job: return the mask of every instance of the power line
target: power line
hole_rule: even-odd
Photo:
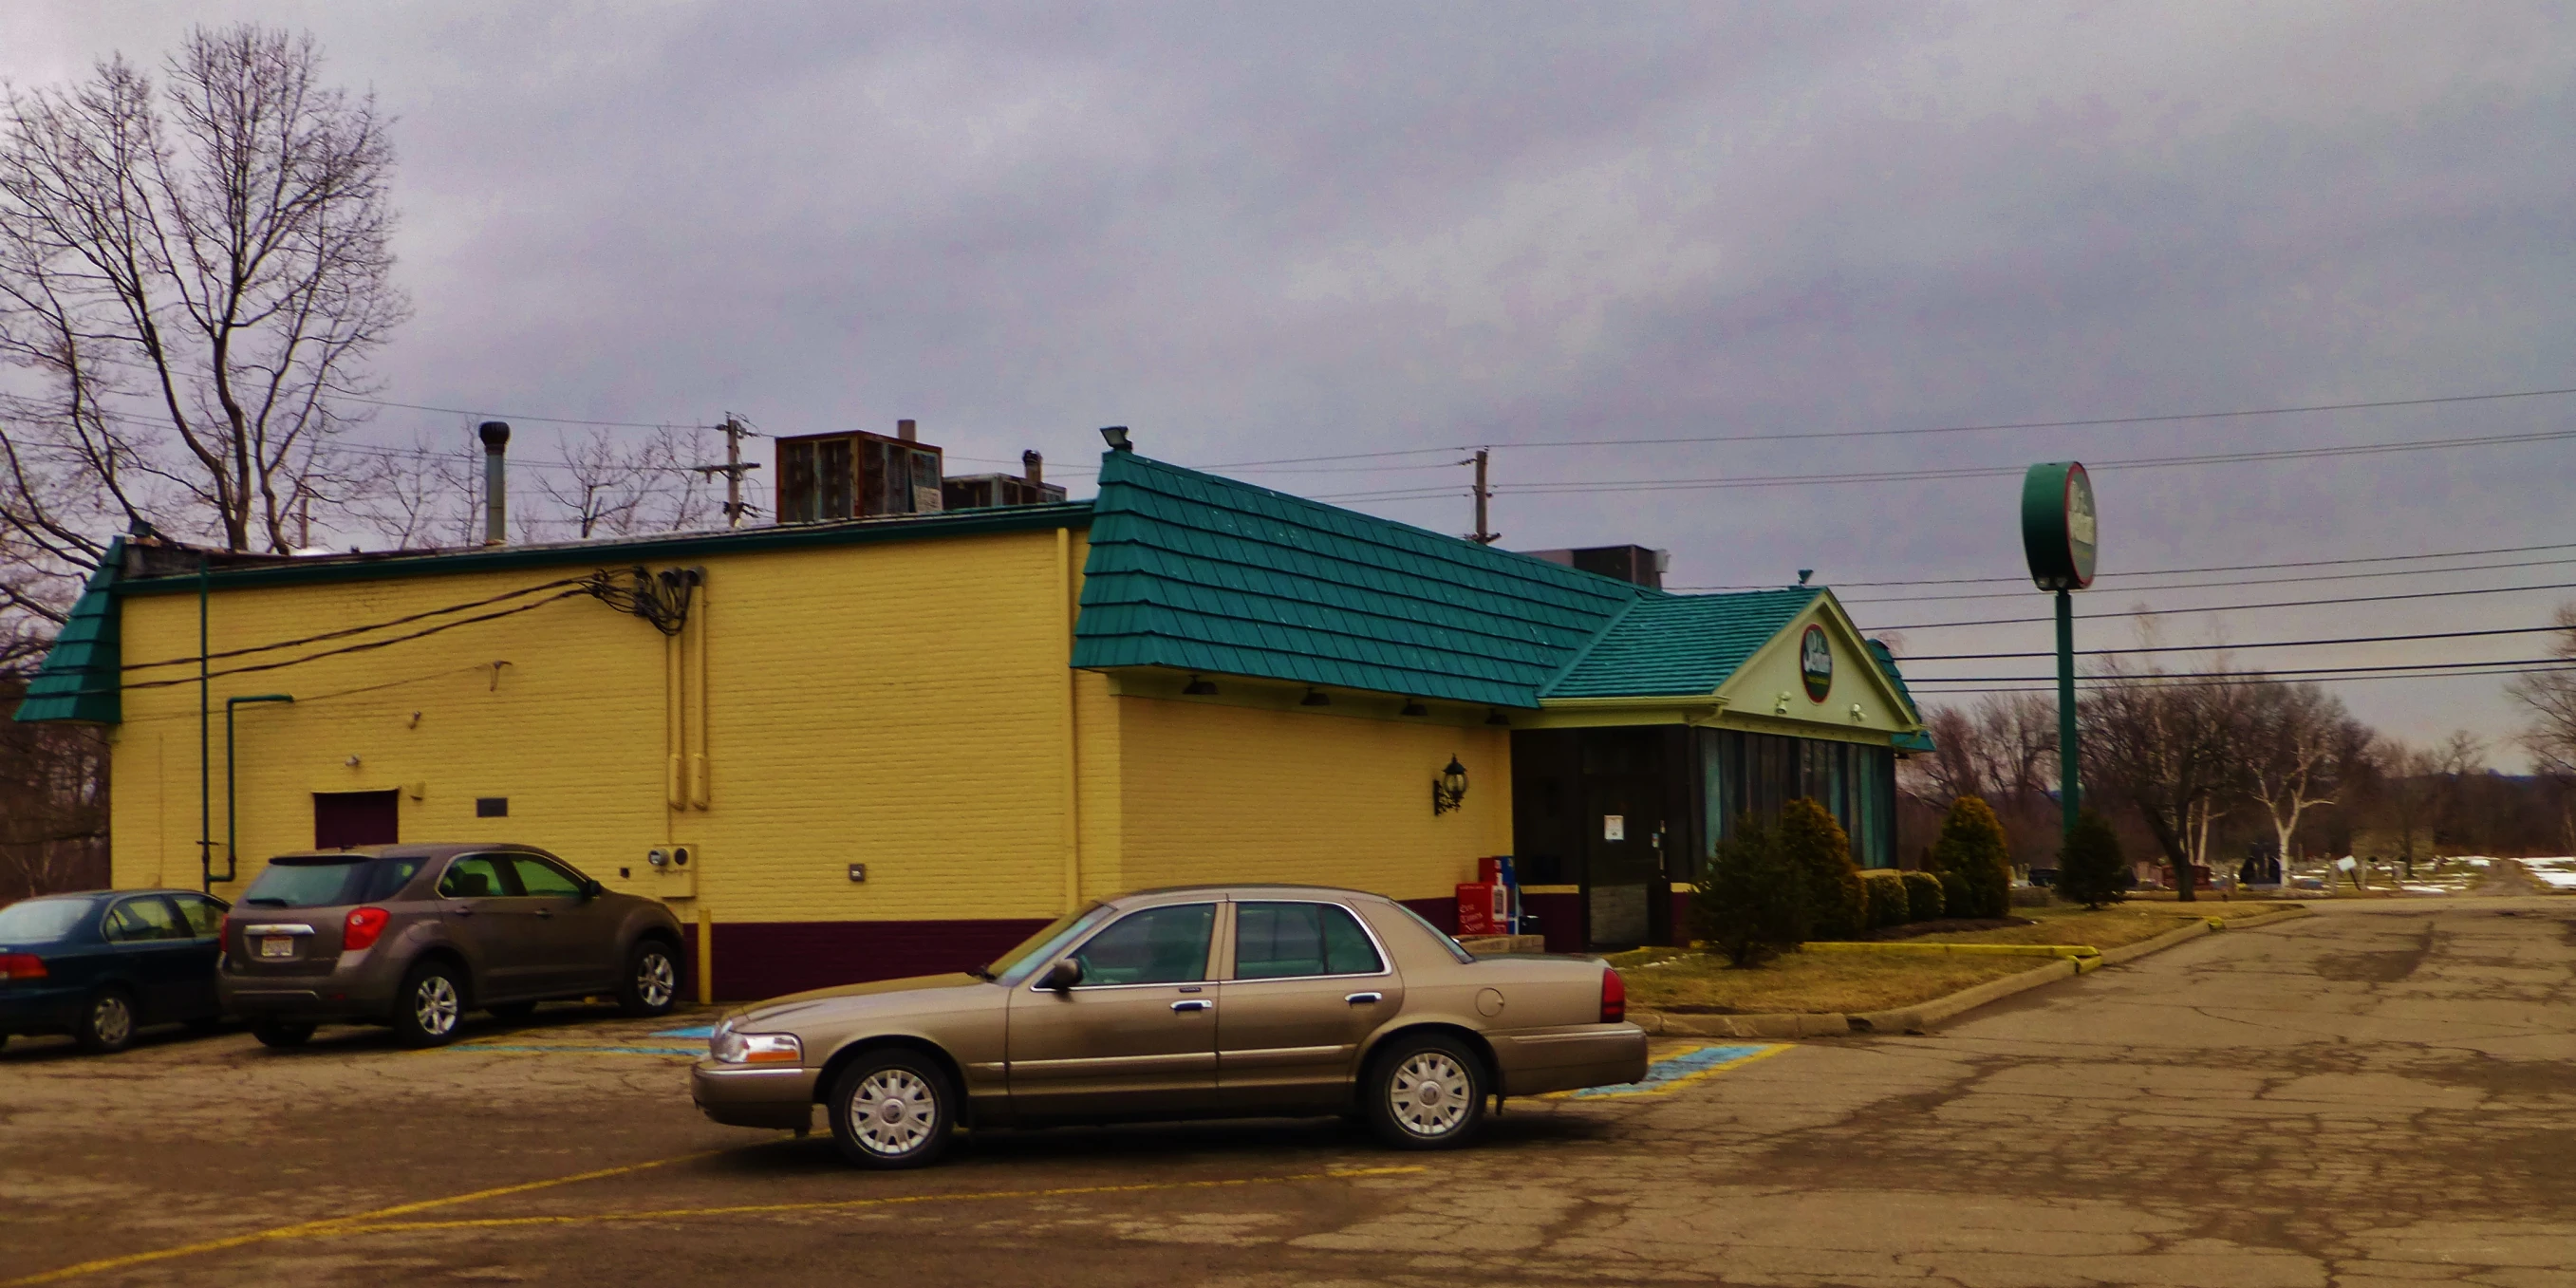
[[[559,417],[478,409],[426,405],[375,399],[342,394],[329,395],[337,400],[391,408],[554,424],[564,424],[596,427],[652,429],[685,428],[707,429],[714,427],[691,421],[640,422]]]
[[[1764,486],[1802,486],[2019,476],[2027,470],[2027,463],[1984,466],[1953,466],[1831,474],[1742,476],[1731,478],[1592,480],[1523,484],[1495,490],[1525,495],[1725,489]],[[2331,447],[2289,448],[2165,457],[2130,458],[2086,463],[2093,472],[2310,459],[2558,441],[2576,438],[2576,429],[2442,439],[2406,440]]]
[[[2576,667],[2551,658],[2550,664],[2537,666],[2494,662],[2458,664],[2464,668],[2495,668],[2447,670],[2428,669],[2435,663],[2398,673],[2320,674],[2304,678],[2299,682],[2340,683],[2403,679],[2466,678],[2555,674],[2576,674]],[[1998,681],[1962,679],[1958,684],[1993,687],[1932,688],[1923,690],[1923,696],[1963,696],[1991,693],[2055,693],[2053,675],[2046,686],[2034,686],[2029,679]],[[2288,673],[2245,673],[2211,678],[2189,676],[2153,677],[2153,683],[2162,687],[2238,687],[2283,682]],[[2096,690],[2120,683],[2111,677],[2080,677],[2079,683]],[[1908,678],[1907,685],[1942,685],[1940,680],[1918,681]]]
[[[269,643],[227,650],[203,655],[190,655],[158,661],[123,664],[121,670],[132,671],[226,659],[349,637],[486,606],[561,587],[585,584],[592,578],[587,576],[566,578],[506,592],[483,599],[415,613],[379,622]]]
[[[2416,592],[2236,605],[2214,605],[2186,608],[2146,609],[2086,616],[2081,621],[2111,621],[2120,618],[2380,602],[2517,592],[2576,589],[2576,583],[2554,583],[2540,585]],[[2017,618],[1925,623],[1872,628],[1878,632],[1956,627],[2028,624],[2054,622],[2052,617],[2021,617]]]
[[[2172,652],[2201,652],[2440,640],[2567,631],[2566,625],[2540,626],[2374,636],[2308,639],[2234,644],[2161,645],[2137,647],[2076,650],[2079,656],[2133,655]],[[2056,656],[2052,651],[2035,651],[1935,655],[1927,654],[1911,655],[1899,658],[1900,663],[1938,661],[2015,659]]]
[[[2576,548],[2576,542],[2541,545],[2416,554],[2150,570],[2103,575],[2107,578],[2179,575],[2218,572],[2259,571],[2372,563],[2413,561],[2523,553]],[[1863,587],[2027,583],[2028,576],[2006,576],[1998,577],[1949,578],[1873,581],[1834,581],[1836,587]],[[1708,592],[1778,589],[1775,583],[1668,588],[1677,591]]]
[[[2139,594],[2169,591],[2317,583],[2325,581],[2404,577],[2557,566],[2576,563],[2576,559],[2548,559],[2453,567],[2338,573],[2303,576],[2180,583],[2155,586],[2124,586],[2105,589],[2105,593]],[[2034,592],[2026,588],[2018,591],[1975,592],[1952,594],[1896,595],[1843,600],[1847,604],[1942,602],[2022,597]]]
[[[2280,679],[2294,677],[2349,675],[2417,671],[2432,673],[2485,667],[2522,668],[2563,665],[2569,660],[2558,656],[2532,659],[2418,663],[2354,666],[2316,667],[2191,673],[2184,678],[2219,678]],[[1922,683],[1998,683],[2055,682],[2055,674],[2034,676],[1927,677]],[[2114,675],[2086,677],[2098,683],[2159,682],[2170,677],[2151,675]]]

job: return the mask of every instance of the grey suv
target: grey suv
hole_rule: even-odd
[[[523,1017],[544,1000],[612,994],[630,1016],[658,1016],[672,1009],[681,987],[682,937],[677,919],[655,900],[613,893],[544,850],[526,845],[483,843],[374,846],[273,857],[224,921],[218,991],[225,1013],[248,1019],[263,1044],[299,1045],[323,1022],[389,1023],[405,1046],[433,1046],[453,1040],[463,1011],[478,1007],[505,1018]]]

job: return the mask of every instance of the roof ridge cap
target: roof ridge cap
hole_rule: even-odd
[[[1584,661],[1646,599],[1642,595],[1631,598],[1606,622],[1562,665],[1533,687],[1536,694],[1541,697],[1548,696],[1555,686]]]

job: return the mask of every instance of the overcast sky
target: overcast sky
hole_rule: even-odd
[[[1808,567],[1910,655],[2047,647],[2044,625],[1925,630],[1923,623],[2045,614],[2029,585],[1865,587],[1859,581],[2021,576],[2013,477],[1517,495],[1514,486],[2093,461],[2527,433],[2570,427],[2573,397],[2241,419],[1785,442],[1512,448],[1514,443],[1939,427],[2416,398],[2576,387],[2575,10],[2544,5],[1369,5],[335,4],[15,0],[0,11],[0,75],[22,85],[70,79],[112,49],[154,65],[192,22],[242,18],[314,31],[338,77],[398,116],[401,281],[418,311],[377,365],[390,399],[518,417],[526,455],[549,450],[536,415],[703,423],[730,409],[779,434],[919,422],[964,473],[1039,447],[1080,497],[1103,423],[1128,423],[1147,454],[1196,465],[1493,444],[1503,543],[1516,549],[1629,542],[1670,549],[1675,586],[1781,584]],[[2576,582],[2576,547],[2441,561],[2151,579],[2148,570],[2572,544],[2570,442],[2099,472],[2103,578],[2079,612]],[[2567,590],[2154,618],[2165,643],[2542,625]],[[1315,497],[1448,487],[1456,494],[1348,503],[1448,532],[1471,522],[1452,451],[1227,473]],[[2464,727],[2501,740],[2517,722],[2496,678],[2337,684],[2362,716],[2416,740]],[[2358,665],[2537,657],[2540,636],[2233,654],[2239,665]],[[2154,592],[2152,584],[2533,562],[2541,566]],[[385,411],[370,433],[464,435],[463,416]],[[2037,660],[1911,664],[1915,677],[2038,674]],[[2134,643],[2135,619],[2080,626],[2085,645]],[[1868,602],[1986,588],[1994,599]]]

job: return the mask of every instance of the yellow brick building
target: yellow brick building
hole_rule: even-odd
[[[496,839],[544,845],[615,888],[662,897],[706,935],[717,997],[975,964],[1081,900],[1143,886],[1254,878],[1371,888],[1446,920],[1481,856],[1512,854],[1538,781],[1514,769],[1516,739],[1550,767],[1584,730],[1640,732],[1680,749],[1655,782],[1721,774],[1720,731],[1799,732],[1884,755],[1920,729],[1900,684],[1820,589],[1777,593],[1754,614],[1675,611],[1744,597],[1679,597],[1113,451],[1096,501],[558,546],[282,559],[212,556],[150,540],[127,541],[96,577],[18,716],[113,725],[112,855],[118,885],[198,885],[234,895],[269,854],[338,843]],[[1619,865],[1569,848],[1532,889],[1561,901],[1548,932],[1564,948],[1672,935],[1674,886],[1723,826],[1723,806],[1665,791],[1658,843],[1645,920],[1591,913],[1588,879]],[[1783,640],[1815,626],[1855,664],[1833,702],[1772,700]],[[1469,777],[1455,808],[1434,809],[1432,785],[1453,760]]]

